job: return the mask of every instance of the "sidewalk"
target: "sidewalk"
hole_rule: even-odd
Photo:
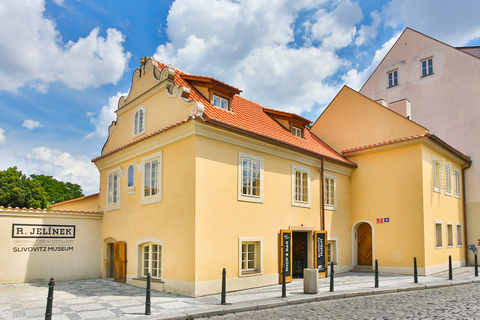
[[[319,294],[303,294],[303,280],[297,280],[287,285],[287,298],[281,298],[281,285],[277,285],[260,288],[227,293],[226,299],[227,305],[220,305],[221,294],[197,298],[191,298],[170,293],[151,291],[151,316],[145,316],[145,290],[128,285],[104,279],[98,279],[74,281],[60,281],[55,284],[52,320],[72,320],[95,319],[101,320],[138,318],[147,320],[160,319],[181,320],[248,311],[309,302],[397,292],[401,291],[420,290],[445,286],[480,283],[480,277],[474,277],[474,267],[462,267],[453,270],[453,280],[448,280],[448,271],[425,277],[418,276],[418,284],[413,284],[413,276],[383,274],[379,274],[379,288],[374,288],[375,282],[373,273],[356,273],[352,272],[335,275],[334,292],[329,292],[330,285],[329,278],[319,279]],[[0,284],[0,320],[20,319],[25,320],[44,319],[48,290],[47,282],[43,283],[9,284]]]

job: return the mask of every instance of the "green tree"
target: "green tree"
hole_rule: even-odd
[[[57,180],[51,176],[41,175],[32,174],[30,177],[35,180],[40,182],[42,186],[46,193],[47,199],[49,205],[73,199],[84,196],[83,192],[80,185],[69,182],[63,182]]]
[[[46,194],[40,182],[29,177],[24,174],[16,167],[11,167],[4,171],[0,171],[0,206],[8,207],[45,208],[47,207],[47,199]]]

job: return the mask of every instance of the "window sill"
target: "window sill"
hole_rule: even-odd
[[[333,206],[329,206],[325,205],[324,208],[326,210],[332,211],[336,211],[337,209],[337,207]]]
[[[140,132],[136,134],[134,134],[132,138],[134,139],[140,136],[145,134],[145,131],[141,132]]]
[[[387,89],[396,87],[397,86],[399,85],[397,84],[391,86],[387,86]]]
[[[447,249],[455,248],[454,247],[453,243],[452,245],[447,245]]]
[[[435,249],[443,249],[443,246],[436,246]]]
[[[241,272],[241,276],[249,276],[262,275],[262,272],[257,270],[253,270],[255,271],[243,271]]]
[[[152,278],[151,277],[151,282],[162,283],[164,283],[164,281],[160,279]],[[147,278],[146,277],[142,277],[140,278],[132,278],[132,280],[143,281],[147,281]]]
[[[463,244],[459,244],[458,243],[457,248],[459,248],[463,247]]]
[[[423,78],[433,75],[435,73],[429,73],[431,74],[423,75],[420,77]]]

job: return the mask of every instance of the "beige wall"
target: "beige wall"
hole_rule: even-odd
[[[52,277],[56,280],[69,280],[99,278],[101,273],[101,228],[102,218],[101,214],[66,212],[59,213],[54,211],[42,210],[0,209],[0,241],[2,245],[2,271],[0,275],[0,282],[7,283],[46,281]],[[65,235],[54,235],[52,229],[63,228]],[[71,236],[67,234],[64,226],[68,226]],[[73,236],[73,226],[75,231]]]
[[[95,212],[99,212],[99,195],[95,195],[97,196],[88,197],[88,195],[86,199],[72,201],[52,206],[52,210],[57,210],[64,211],[62,210],[70,211],[74,211]]]

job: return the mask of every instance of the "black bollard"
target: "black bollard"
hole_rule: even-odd
[[[334,264],[332,260],[331,264],[330,277],[330,292],[334,292]]]
[[[378,261],[376,258],[375,263],[375,288],[379,288],[379,284],[378,271]]]
[[[151,308],[151,277],[150,273],[147,273],[146,293],[145,314],[146,315],[150,315],[151,313],[150,306]]]
[[[227,269],[223,268],[222,273],[222,284],[221,301],[221,305],[225,305],[226,303],[226,270]]]
[[[282,298],[286,297],[286,282],[285,271],[286,273],[285,258],[283,263],[282,270]]]
[[[47,300],[47,303],[45,316],[45,320],[51,320],[52,318],[53,297],[54,289],[55,281],[54,283],[54,278],[51,278],[48,284],[49,288]]]
[[[453,280],[452,264],[451,255],[449,255],[449,280]]]
[[[477,258],[477,254],[475,254],[475,277],[478,277],[478,265]]]
[[[415,256],[414,258],[414,283],[418,283],[417,268],[417,260]]]

